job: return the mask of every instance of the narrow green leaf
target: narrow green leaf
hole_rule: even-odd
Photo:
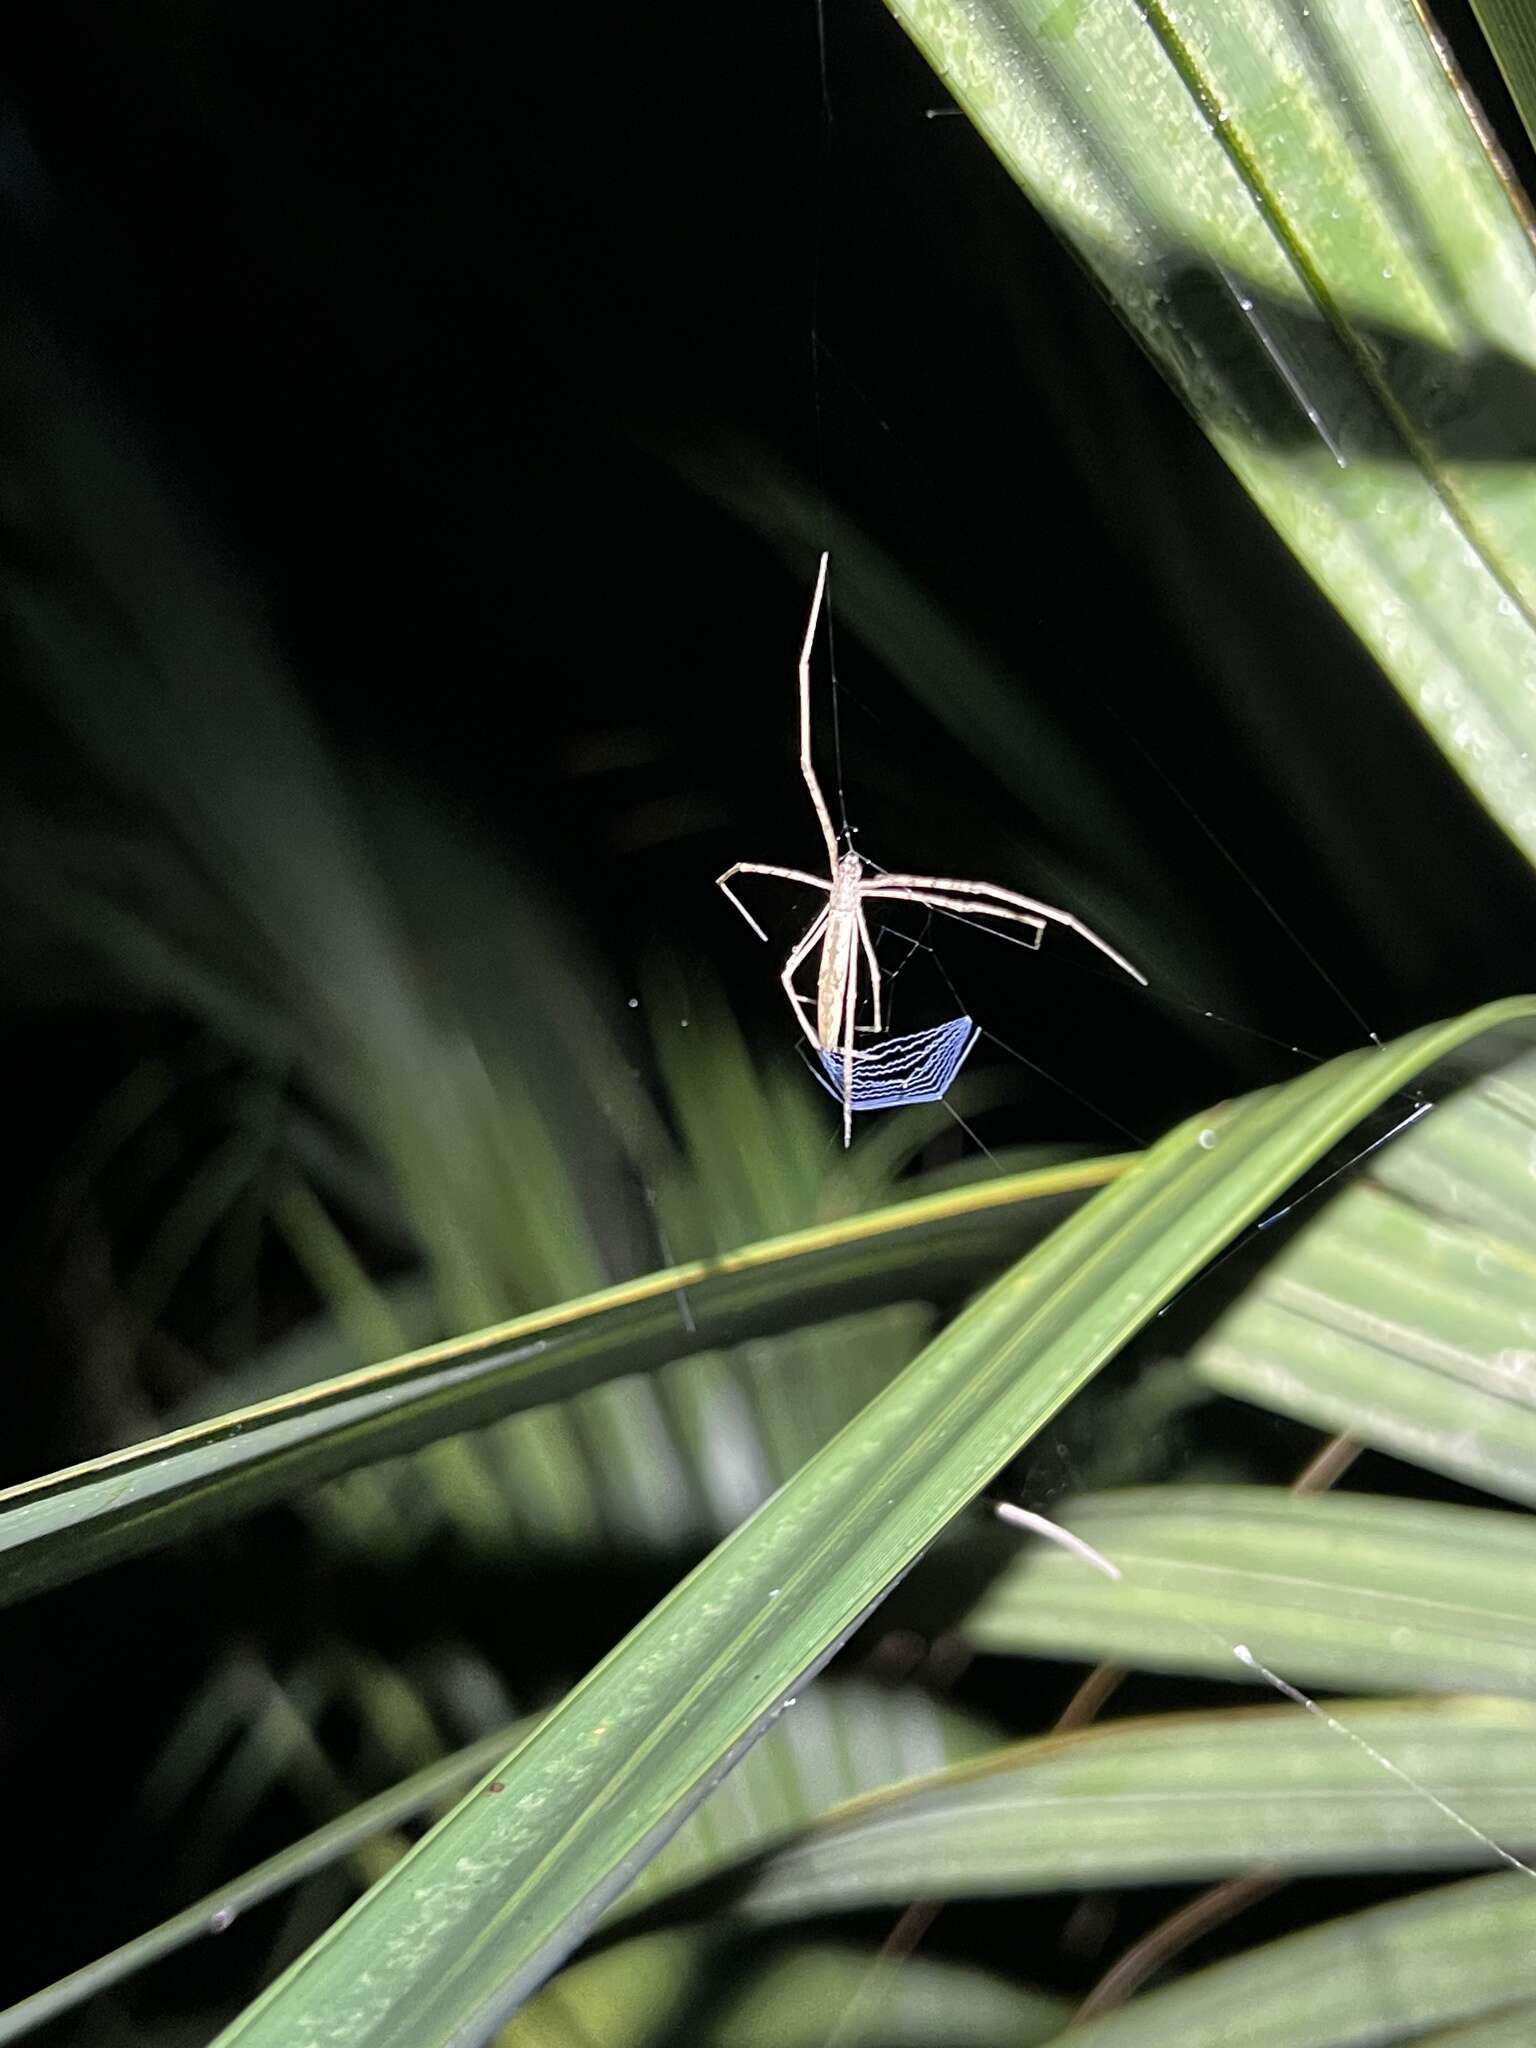
[[[0,2012],[0,2043],[10,2043],[193,1942],[225,1931],[242,1913],[336,1863],[383,1832],[454,1797],[506,1753],[518,1731],[501,1729],[425,1768],[291,1845],[152,1929]]]
[[[727,2006],[699,2048],[828,2048],[851,2006],[870,2011],[869,2023],[853,2039],[877,2048],[1042,2048],[1059,2033],[1070,2011],[1063,2001],[1013,1985],[972,1966],[919,1954],[903,1956],[881,1974],[877,2002],[866,2008],[874,1959],[856,1950],[826,1946],[791,1948]],[[515,2048],[525,2048],[514,2033]]]
[[[340,1473],[675,1359],[888,1301],[953,1289],[983,1277],[1052,1223],[1072,1200],[1125,1172],[1128,1161],[1118,1158],[1054,1168],[905,1203],[672,1269],[264,1402],[0,1492],[0,1602],[11,1602],[317,1484]]]
[[[1490,46],[1529,137],[1536,142],[1536,23],[1525,0],[1471,0],[1472,10]]]
[[[1480,2015],[1492,2015],[1529,1995],[1536,1938],[1536,1881],[1513,1873],[1458,1883],[1326,1923],[1214,1966],[1061,2034],[1053,2048],[1235,2048],[1357,2048],[1418,2039],[1431,2026]]]
[[[1536,263],[1524,223],[1444,70],[1414,0],[891,0],[887,0],[888,4],[1014,178],[1077,251],[1280,534],[1361,637],[1459,772],[1525,853],[1536,856],[1536,511],[1530,426],[1536,366]]]
[[[910,1901],[919,1878],[924,1897],[947,1898],[1215,1879],[1259,1867],[1290,1874],[1491,1865],[1498,1861],[1488,1839],[1513,1858],[1536,1854],[1536,1706],[1524,1701],[1462,1698],[1434,1701],[1330,1701],[1327,1710],[1349,1735],[1301,1707],[1274,1706],[1131,1720],[1033,1741],[854,1802],[772,1852],[743,1877],[734,1908],[751,1919],[773,1921]],[[718,1873],[708,1895],[723,1896]]]
[[[1529,1505],[1536,1505],[1536,1347],[1531,1332],[1536,1290],[1536,1217],[1530,1166],[1535,1120],[1529,1063],[1521,1060],[1505,1074],[1459,1094],[1418,1125],[1374,1169],[1378,1185],[1358,1184],[1341,1193],[1264,1271],[1193,1352],[1192,1364],[1206,1383]]]
[[[1430,1218],[1477,1231],[1492,1242],[1489,1248],[1526,1256],[1502,1262],[1508,1270],[1500,1276],[1501,1293],[1519,1292],[1536,1268],[1536,1205],[1532,1196],[1530,1138],[1536,1127],[1536,1062],[1521,1058],[1445,1103],[1443,1113],[1418,1125],[1411,1145],[1383,1154],[1372,1175],[1373,1180],[1423,1211]]]
[[[967,1640],[988,1651],[1072,1658],[1246,1680],[1228,1645],[1244,1640],[1265,1663],[1301,1686],[1536,1696],[1536,1520],[1507,1513],[1358,1495],[1295,1496],[1270,1487],[1161,1487],[1082,1497],[1053,1516],[1122,1569],[1114,1582],[1048,1543],[1033,1541],[992,1585],[964,1625]]]
[[[731,1864],[858,1795],[984,1752],[996,1737],[969,1717],[918,1692],[842,1681],[816,1688],[795,1715],[782,1717],[717,1792],[695,1812],[647,1869],[626,1899],[631,1906],[654,1892],[682,1889],[701,1875]],[[508,1753],[528,1724],[500,1730],[436,1761],[317,1830],[133,1940],[0,2013],[0,2044],[9,2042],[188,1945],[225,1929],[242,1913],[336,1863],[399,1824],[455,1797]],[[227,1739],[227,1715],[213,1720],[215,1747]],[[199,1725],[209,1720],[210,1702],[200,1699],[194,1713]]]
[[[1414,2035],[1415,2048],[1528,2048],[1536,2038],[1536,2001],[1524,2001],[1499,2013],[1427,2035]]]
[[[625,1891],[614,1917],[642,1908],[653,1897],[687,1888],[822,1819],[828,1812],[887,1787],[979,1758],[996,1746],[996,1731],[913,1688],[890,1689],[855,1681],[832,1680],[809,1689],[689,1818]]]
[[[1461,1050],[1482,1062],[1528,1037],[1536,1004],[1519,1000],[1415,1033],[1380,1052],[1357,1053],[1176,1131],[985,1293],[849,1425],[670,1594],[507,1761],[220,2037],[250,2048],[321,2030],[335,2048],[418,2048],[479,2038],[527,1997],[956,1512],[1171,1294],[1356,1122],[1430,1064]]]
[[[1261,1298],[1200,1349],[1195,1363],[1211,1386],[1335,1432],[1346,1433],[1408,1461],[1441,1470],[1492,1493],[1536,1506],[1536,1414],[1517,1390],[1483,1386],[1403,1360],[1392,1351],[1294,1315]]]
[[[496,2038],[495,2048],[624,2048],[655,2048],[655,2044],[680,2037],[710,1958],[707,1941],[692,1929],[652,1933],[583,1959],[544,1988]]]
[[[683,1995],[708,1959],[696,1932],[643,1935],[579,1960],[541,1991],[496,2038],[496,2048],[649,2048],[663,2041],[685,2041],[694,2048],[827,2048],[852,2007],[869,1999],[873,1981],[879,1988],[870,2024],[854,2037],[862,2048],[1046,2048],[1070,2016],[1066,2002],[1013,1985],[979,1968],[918,1954],[883,1970],[873,1955],[851,1947],[801,1944],[777,1950],[766,1966],[755,1970],[735,1954],[728,1960],[733,1996],[689,2008]]]

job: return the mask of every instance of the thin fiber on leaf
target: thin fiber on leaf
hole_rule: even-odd
[[[1346,1493],[1300,1497],[1277,1488],[1168,1486],[1081,1497],[1054,1511],[1055,1519],[1118,1565],[1119,1580],[1083,1572],[1077,1561],[1050,1543],[1029,1542],[963,1623],[967,1640],[986,1651],[1103,1661],[1245,1681],[1227,1645],[1245,1639],[1264,1662],[1300,1686],[1432,1692],[1492,1692],[1536,1698],[1536,1522],[1524,1515]]]
[[[1260,1868],[1297,1875],[1348,1871],[1475,1868],[1536,1856],[1536,1704],[1471,1697],[1436,1701],[1329,1701],[1330,1727],[1305,1708],[1286,1705],[1132,1719],[1028,1741],[922,1780],[869,1795],[778,1846],[743,1874],[733,1902],[740,1914],[771,1921],[905,1903],[919,1869],[924,1896],[943,1898],[1213,1880]],[[714,1897],[732,1896],[716,1878]],[[1536,1876],[1524,1878],[1536,1902]]]

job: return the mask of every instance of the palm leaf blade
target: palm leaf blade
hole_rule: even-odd
[[[1533,1006],[1511,1002],[1411,1036],[1379,1054],[1351,1056],[1170,1136],[981,1297],[848,1426],[669,1595],[509,1759],[224,2034],[243,2045],[291,2040],[297,2019],[322,2015],[332,2041],[376,2047],[469,2039],[512,2011],[576,1944],[601,1913],[949,1519],[1172,1292],[1361,1117],[1425,1067],[1501,1024],[1522,1031]]]

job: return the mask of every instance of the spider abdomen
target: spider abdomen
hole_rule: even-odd
[[[863,864],[857,853],[849,852],[840,857],[833,876],[817,988],[817,1032],[822,1047],[834,1051],[847,1035],[848,1018],[846,1014],[852,953],[859,942],[858,929]]]

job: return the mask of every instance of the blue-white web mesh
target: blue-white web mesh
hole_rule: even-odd
[[[980,1033],[970,1017],[962,1016],[918,1033],[887,1039],[874,1046],[854,1050],[851,1056],[852,1075],[851,1106],[854,1111],[871,1111],[943,1100]],[[813,1074],[839,1103],[844,1099],[844,1052],[817,1048]]]

